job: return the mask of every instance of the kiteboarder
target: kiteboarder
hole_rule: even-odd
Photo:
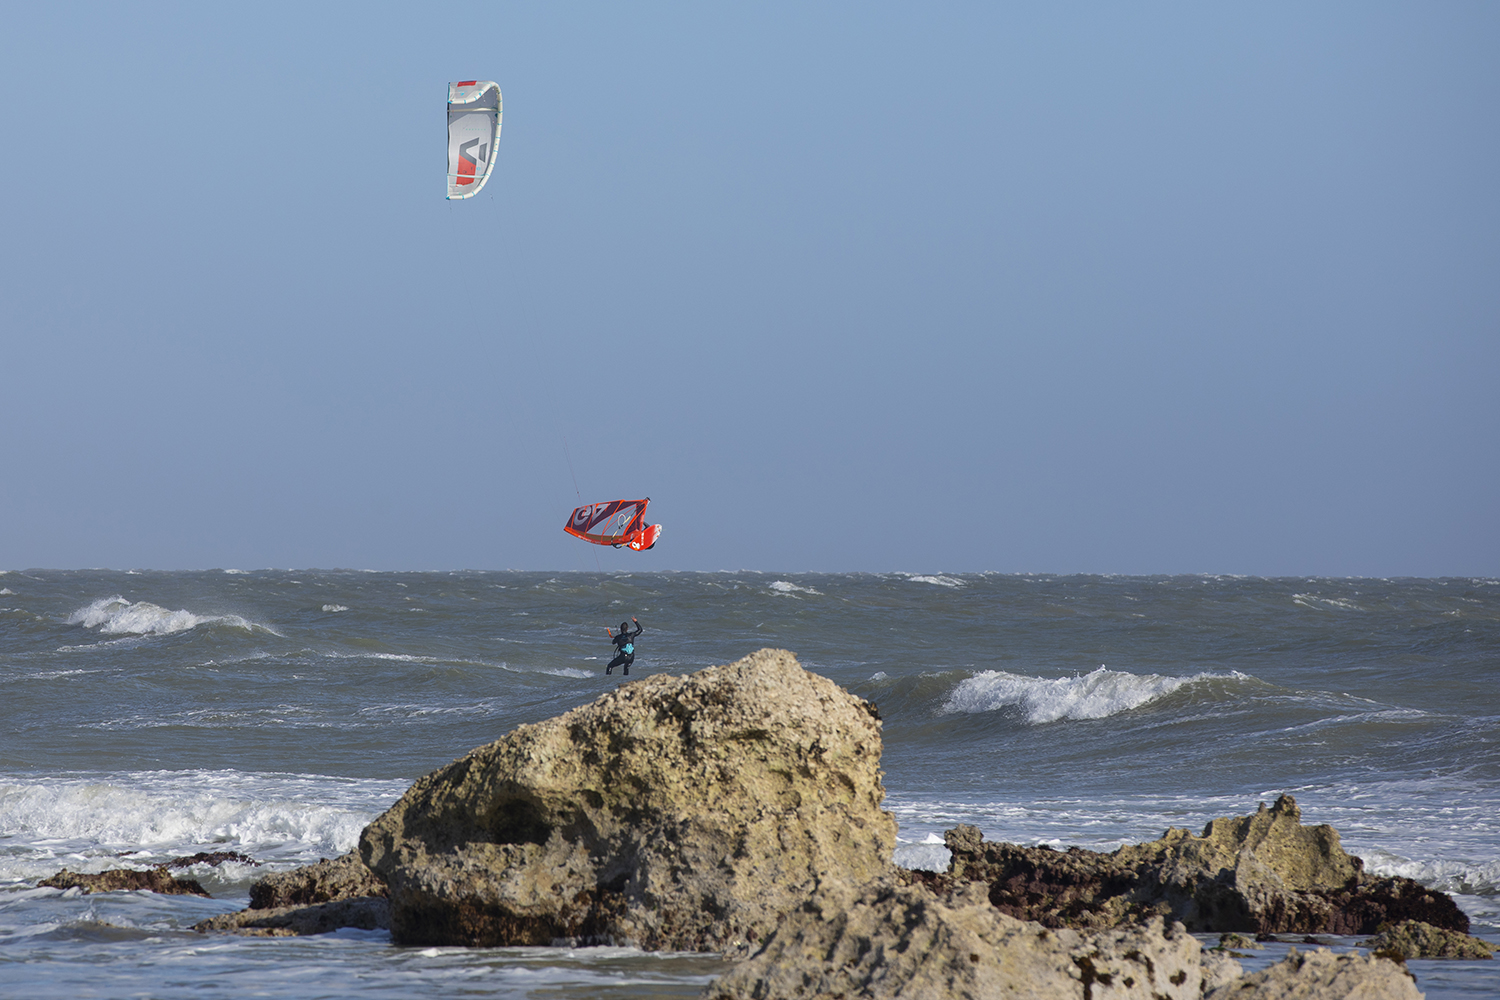
[[[609,663],[606,668],[606,675],[611,674],[613,668],[618,665],[622,667],[622,674],[628,676],[630,666],[634,658],[634,638],[641,634],[642,629],[637,619],[633,617],[631,621],[635,623],[635,628],[633,632],[629,628],[630,623],[622,622],[618,634],[610,633],[612,642],[617,649],[617,654]]]

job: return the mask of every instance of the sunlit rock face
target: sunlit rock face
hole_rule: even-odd
[[[759,941],[822,883],[860,884],[890,871],[896,824],[882,806],[880,721],[873,706],[801,667],[790,652],[767,649],[738,661],[681,677],[658,675],[628,684],[562,716],[518,729],[418,781],[395,805],[366,828],[359,843],[362,860],[389,885],[393,939],[399,944],[534,945],[559,941],[632,943],[648,949],[738,950]]]

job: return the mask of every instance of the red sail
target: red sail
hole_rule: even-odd
[[[598,503],[575,508],[564,527],[567,533],[595,544],[618,546],[627,545],[636,551],[653,547],[661,532],[661,525],[645,525],[644,516],[650,498],[636,500],[619,500]]]

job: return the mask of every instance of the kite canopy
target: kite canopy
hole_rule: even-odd
[[[575,509],[564,527],[566,532],[584,540],[600,545],[625,546],[637,551],[653,548],[660,536],[663,526],[644,524],[644,516],[650,498],[638,500],[619,500],[583,506]]]
[[[490,175],[501,128],[502,104],[500,88],[495,82],[470,80],[449,84],[448,103],[448,144],[447,199],[452,200],[467,199],[480,192]]]

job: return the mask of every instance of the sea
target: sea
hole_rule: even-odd
[[[351,930],[310,938],[252,938],[192,932],[203,917],[244,907],[256,877],[349,852],[363,827],[420,776],[522,724],[554,716],[647,675],[684,674],[777,646],[881,710],[887,806],[900,824],[896,861],[909,867],[944,867],[943,831],[972,822],[991,840],[1108,850],[1295,795],[1307,823],[1330,823],[1373,873],[1405,876],[1454,895],[1479,937],[1500,944],[1500,580],[958,574],[393,572],[225,569],[189,572],[16,570],[0,574],[0,998],[638,998],[693,997],[726,968],[716,955],[642,952],[631,948],[403,948],[383,933]],[[38,888],[54,872],[143,867],[214,850],[252,859],[184,868],[213,898]],[[1428,998],[1500,997],[1500,961],[1411,961],[1410,967]],[[631,677],[605,676],[610,629],[635,616],[643,626]],[[1310,944],[1276,941],[1242,960],[1252,971]],[[1329,938],[1324,943],[1345,951],[1361,939]]]

